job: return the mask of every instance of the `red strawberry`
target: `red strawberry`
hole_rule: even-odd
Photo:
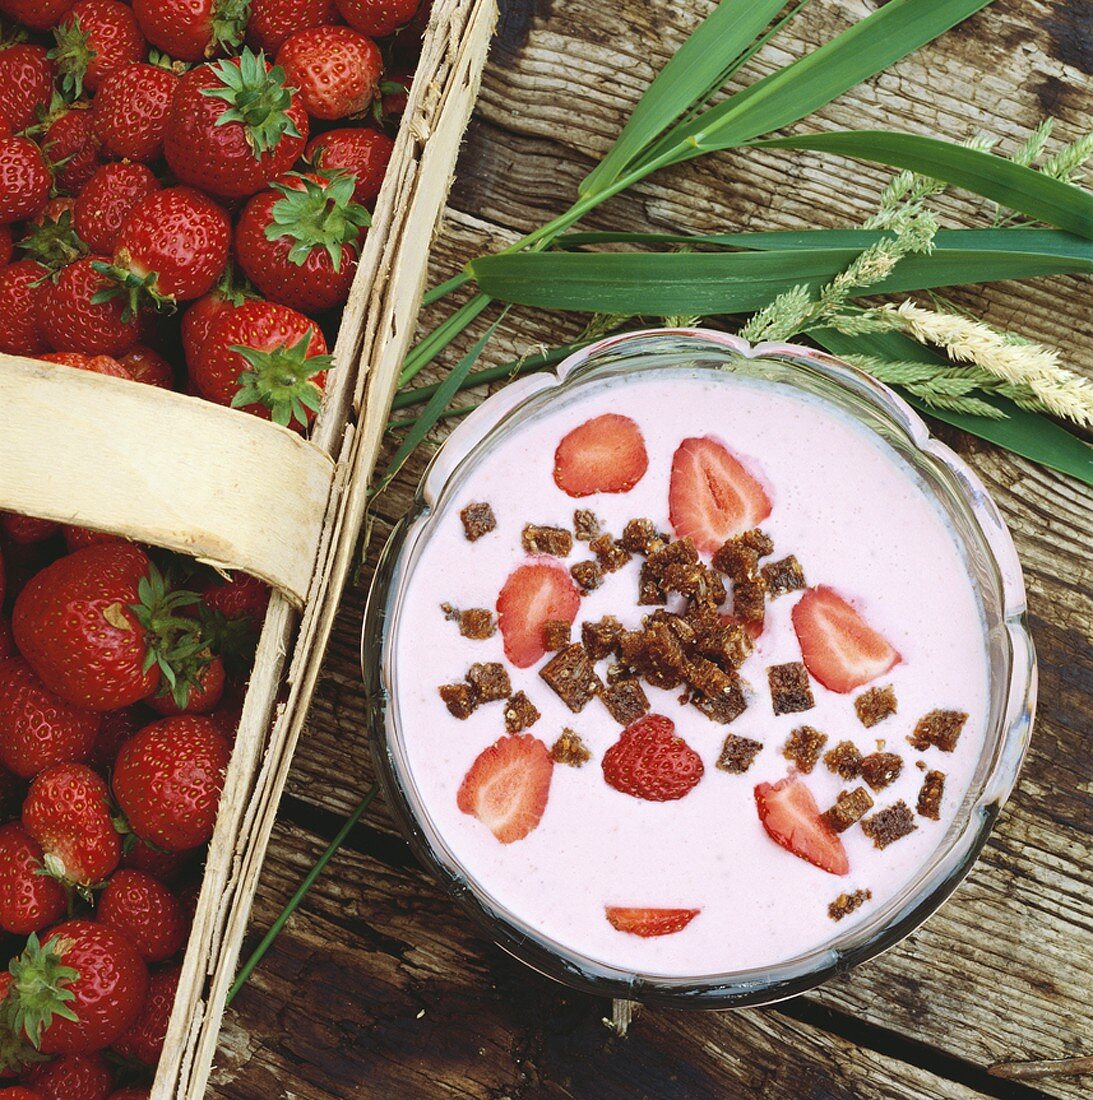
[[[0,12],[34,30],[41,31],[48,30],[64,16],[73,4],[75,0],[0,0]]]
[[[651,714],[633,723],[623,731],[618,742],[609,748],[602,759],[602,770],[607,784],[625,794],[651,801],[671,801],[684,797],[699,783],[705,771],[700,757],[683,739],[675,735],[675,724],[667,717]]]
[[[213,324],[190,371],[190,379],[202,396],[217,403],[238,407],[286,426],[306,426],[319,408],[325,372],[331,361],[319,326],[299,312],[272,302],[253,301],[221,314]],[[236,351],[236,347],[247,348],[246,352]]]
[[[14,543],[21,545],[32,545],[43,541],[53,536],[57,532],[58,526],[55,522],[35,517],[22,515],[15,513],[0,513],[0,526],[7,537]]]
[[[67,549],[71,552],[94,545],[129,541],[123,537],[82,527],[70,525],[63,525],[62,532]]]
[[[559,565],[540,560],[518,567],[507,579],[497,599],[498,624],[502,634],[505,654],[512,663],[520,668],[527,668],[536,663],[546,652],[543,639],[543,627],[549,621],[562,621],[572,624],[580,608],[580,594],[568,572]]]
[[[380,131],[365,127],[349,127],[330,130],[312,139],[306,147],[306,158],[316,169],[326,171],[343,170],[355,178],[353,202],[369,205],[378,196],[394,147],[392,139]]]
[[[195,62],[231,51],[241,44],[247,21],[248,3],[244,0],[133,0],[134,13],[145,35],[152,44],[171,56],[183,61]]]
[[[677,933],[686,927],[701,910],[691,909],[619,907],[607,906],[605,910],[607,919],[616,930],[646,938]]]
[[[181,906],[174,894],[161,882],[155,878],[136,870],[118,869],[99,896],[95,914],[96,920],[123,933],[147,963],[161,962],[176,954],[184,945],[187,922]]]
[[[0,1100],[47,1100],[42,1093],[20,1085],[16,1085],[6,1088],[0,1088]]]
[[[181,970],[179,966],[168,966],[155,971],[150,976],[147,999],[143,1010],[135,1025],[124,1035],[114,1042],[112,1050],[124,1057],[133,1059],[147,1066],[155,1066],[160,1057],[177,991]],[[120,1094],[114,1093],[113,1100]]]
[[[136,1087],[127,1087],[111,1092],[106,1100],[150,1100],[151,1094],[149,1089]]]
[[[99,161],[101,143],[95,131],[94,120],[88,103],[82,102],[66,106],[56,113],[47,126],[42,141],[42,152],[52,170],[57,188],[72,195],[78,194],[90,178]]]
[[[529,734],[504,736],[479,754],[464,777],[457,794],[457,806],[463,812],[473,816],[489,828],[501,843],[508,844],[524,838],[538,826],[546,807],[553,769],[553,761],[545,745]]]
[[[55,67],[45,48],[33,45],[17,44],[0,49],[0,113],[8,122],[12,133],[23,131],[36,122],[40,113],[47,110],[52,100]]]
[[[0,223],[7,224],[32,218],[41,213],[49,200],[53,179],[39,147],[25,136],[0,138]]]
[[[198,601],[195,594],[171,590],[140,548],[126,541],[91,546],[62,558],[35,575],[16,599],[12,627],[20,651],[48,687],[72,703],[97,711],[117,710],[147,697],[158,688],[162,676],[180,685],[200,667],[194,664],[196,622],[178,615],[180,610]],[[185,702],[186,690],[179,690],[180,704]]]
[[[196,67],[182,77],[168,117],[163,146],[168,164],[180,181],[218,196],[229,198],[246,197],[264,188],[270,180],[289,170],[305,149],[308,130],[308,115],[285,82],[283,69],[268,66],[263,57],[245,48],[241,57]]]
[[[846,694],[886,672],[901,660],[900,654],[882,635],[870,627],[855,608],[832,588],[822,585],[806,591],[792,611],[792,620],[801,648],[803,661],[813,677],[830,690]]]
[[[141,872],[164,883],[169,883],[178,878],[190,861],[191,853],[175,853],[162,851],[139,841],[123,854],[122,867]],[[192,919],[192,913],[186,911],[187,920]]]
[[[269,585],[242,571],[235,571],[228,581],[218,575],[213,579],[197,587],[207,607],[219,612],[229,620],[245,617],[256,631],[260,628],[265,617],[270,597]]]
[[[49,54],[56,62],[63,90],[72,97],[78,98],[85,88],[94,92],[105,78],[124,65],[143,60],[146,48],[145,40],[132,10],[118,0],[77,0],[66,17],[53,29],[57,45]]]
[[[81,762],[89,757],[99,731],[99,714],[71,705],[47,689],[23,658],[12,658],[0,664],[0,763],[12,773],[29,780],[51,764]]]
[[[718,441],[710,437],[684,439],[673,456],[669,493],[670,520],[678,538],[690,537],[700,553],[712,554],[728,539],[756,526],[771,514],[771,502],[760,482]]]
[[[48,287],[40,307],[39,322],[54,349],[60,351],[77,351],[92,355],[101,354],[116,356],[129,350],[139,339],[138,319],[134,316],[126,317],[127,305],[120,297],[95,300],[102,293],[111,289],[115,284],[99,270],[110,263],[105,256],[88,256],[65,267]]]
[[[56,363],[79,369],[127,380],[132,380],[128,371],[122,366],[120,362],[112,357],[103,355],[88,355],[77,352],[54,352],[41,355],[42,360]]]
[[[140,704],[102,714],[99,733],[87,762],[94,770],[107,777],[120,748],[125,741],[154,718],[154,714]]]
[[[33,1066],[25,1075],[26,1080],[44,1100],[106,1100],[111,1094],[113,1079],[111,1067],[99,1052],[64,1055],[49,1062]]]
[[[842,843],[838,835],[822,820],[819,809],[808,787],[796,775],[792,774],[775,784],[761,783],[755,787],[754,792],[759,818],[768,835],[778,844],[795,855],[832,874],[845,875],[849,870],[849,863]]]
[[[9,994],[11,1020],[17,1032],[24,1032],[35,1046],[47,1053],[82,1053],[103,1049],[129,1030],[138,1019],[147,994],[148,970],[136,950],[118,932],[88,920],[69,920],[56,926],[40,942],[33,933],[24,952],[10,964],[12,979]]]
[[[341,174],[331,180],[290,174],[248,202],[235,229],[235,254],[242,271],[266,298],[309,314],[344,304],[356,271],[360,239],[370,220],[367,210],[353,201],[354,178]]]
[[[179,75],[171,69],[156,65],[140,62],[124,66],[114,71],[102,82],[94,99],[93,122],[104,151],[114,157],[145,162],[154,161],[162,155],[163,138],[170,106],[179,82]]]
[[[174,390],[174,370],[170,363],[157,352],[143,345],[137,345],[118,359],[121,364],[135,381],[169,390]]]
[[[148,195],[160,189],[160,182],[145,164],[121,161],[107,163],[97,169],[75,201],[72,216],[75,230],[92,251],[101,255],[111,255],[115,249],[122,226],[135,207]]]
[[[336,0],[338,9],[346,22],[359,31],[372,37],[386,37],[411,21],[417,13],[422,0]]]
[[[0,225],[0,269],[11,262],[14,250],[11,225]]]
[[[622,493],[629,491],[644,475],[648,466],[648,459],[641,430],[631,418],[616,414],[604,414],[582,424],[568,433],[560,442],[555,453],[554,479],[559,488],[572,497],[583,497],[601,492]]]
[[[7,932],[22,936],[41,930],[61,919],[68,907],[65,889],[55,878],[41,873],[43,868],[43,851],[41,846],[17,821],[0,826],[0,926]]]
[[[365,111],[377,96],[383,63],[380,50],[370,38],[346,26],[323,26],[297,31],[288,38],[277,53],[277,64],[284,69],[288,83],[298,90],[298,97],[311,117],[334,121]]]
[[[406,110],[413,79],[413,70],[405,69],[392,71],[381,83],[381,91],[380,114],[383,121],[388,123],[395,122],[401,118]]]
[[[113,792],[134,833],[142,840],[173,852],[183,852],[201,845],[211,837],[230,753],[229,746],[209,718],[189,715],[162,719],[145,727],[121,747],[113,773]]]
[[[331,25],[339,21],[334,0],[251,0],[250,14],[246,30],[247,42],[254,48],[263,50],[270,55],[274,54],[288,37],[295,32],[309,28]]]
[[[253,297],[249,288],[236,286],[229,266],[216,288],[190,305],[183,316],[181,333],[183,349],[187,365],[192,370],[197,362],[200,350],[214,323],[221,314],[241,305]]]
[[[220,657],[215,656],[196,673],[196,684],[191,686],[185,706],[180,706],[171,692],[163,691],[147,699],[148,704],[156,713],[166,716],[175,716],[183,714],[207,714],[216,708],[220,701],[224,691],[226,677],[224,664]]]
[[[15,655],[16,651],[10,625],[10,620],[0,613],[0,660],[4,660]],[[2,604],[5,584],[4,580],[2,555],[0,555],[0,604]]]
[[[160,305],[195,299],[211,290],[225,269],[231,240],[231,222],[224,209],[207,196],[193,188],[180,186],[149,193],[135,206],[122,226],[115,249],[112,274],[127,293],[130,311],[135,314],[146,295]]]
[[[8,265],[0,271],[0,351],[17,355],[35,356],[47,350],[49,346],[39,325],[42,304],[48,294],[48,270],[34,260],[24,259]]]
[[[45,869],[56,879],[85,890],[101,882],[116,869],[121,857],[121,843],[111,815],[108,790],[104,780],[87,766],[80,764],[56,764],[42,771],[31,783],[22,809],[22,825],[43,848]]]

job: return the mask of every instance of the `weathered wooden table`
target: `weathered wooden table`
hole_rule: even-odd
[[[611,1006],[539,978],[492,947],[418,867],[378,801],[298,912],[226,1017],[212,1095],[244,1098],[615,1097],[1083,1097],[1093,1094],[1093,906],[1089,736],[1093,722],[1093,492],[956,432],[939,431],[977,470],[1004,509],[1024,564],[1041,667],[1040,707],[1033,745],[1020,782],[976,868],[943,910],[897,948],[816,992],[770,1008],[730,1013],[641,1012],[624,1040],[604,1025]],[[507,4],[433,266],[437,279],[563,209],[654,73],[713,4],[708,0],[513,0]],[[1003,0],[802,125],[802,129],[884,126],[962,139],[984,130],[1010,149],[1046,114],[1058,119],[1057,136],[1070,140],[1090,127],[1093,14],[1082,0]],[[670,171],[596,215],[597,227],[706,231],[853,224],[869,213],[887,174],[817,156],[741,150]],[[358,637],[367,566],[346,598],[307,736],[302,742],[255,908],[253,941],[272,919],[372,780],[358,671]],[[958,292],[956,300],[991,320],[1060,347],[1077,369],[1093,370],[1093,333],[1087,282],[1063,278]],[[876,3],[828,0],[813,5],[753,66],[758,73],[821,42]],[[488,355],[494,363],[577,336],[585,322],[522,311],[511,315]],[[430,449],[426,446],[376,505],[367,564],[409,499]],[[951,196],[942,205],[955,225],[975,208],[965,197]]]

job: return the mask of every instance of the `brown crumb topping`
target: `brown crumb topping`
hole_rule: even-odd
[[[719,757],[715,764],[717,768],[732,774],[744,774],[750,769],[762,747],[762,743],[753,739],[729,733],[726,737]]]
[[[767,672],[774,714],[797,713],[811,709],[816,704],[809,682],[807,670],[802,662],[791,662],[782,665],[770,666]]]
[[[564,620],[548,620],[543,627],[543,645],[548,652],[557,651],[570,644],[571,640],[571,624]]]
[[[506,698],[512,693],[511,684],[508,672],[503,665],[497,662],[471,664],[466,677],[467,681],[473,689],[479,703],[498,701]]]
[[[903,765],[902,758],[894,753],[877,751],[866,756],[861,760],[860,771],[862,776],[871,789],[876,792],[888,787],[900,775]]]
[[[577,509],[574,513],[574,533],[577,540],[587,542],[599,535],[601,530],[601,525],[599,519],[590,509]]]
[[[527,523],[522,532],[522,544],[525,551],[531,554],[543,554],[565,558],[572,552],[573,538],[569,531],[562,528]]]
[[[764,620],[766,591],[765,582],[760,578],[733,582],[733,612],[735,617],[745,623],[761,624]]]
[[[873,799],[863,787],[857,787],[851,792],[844,791],[840,792],[834,805],[821,815],[821,820],[836,833],[843,833],[864,816],[874,805]]]
[[[591,759],[591,754],[578,734],[570,728],[565,728],[551,748],[550,753],[555,763],[576,767],[580,767]]]
[[[625,727],[636,721],[650,710],[650,702],[638,679],[623,679],[602,690],[599,697],[614,719],[621,725]]]
[[[582,643],[592,659],[597,660],[605,658],[614,652],[618,638],[622,631],[622,624],[615,616],[607,615],[597,621],[589,621],[582,624],[581,631]]]
[[[633,553],[646,554],[651,543],[658,539],[658,534],[652,521],[644,518],[631,519],[625,526],[622,535],[619,541],[623,548]]]
[[[870,889],[860,889],[850,893],[841,893],[828,907],[828,916],[834,921],[839,921],[862,906],[866,901],[871,900],[872,896]]]
[[[769,556],[774,551],[774,544],[771,538],[760,529],[754,528],[744,533],[740,538],[744,544],[755,550],[759,557]]]
[[[897,712],[897,701],[892,685],[870,688],[855,699],[854,706],[860,720],[865,727],[870,728]]]
[[[497,626],[493,613],[487,609],[478,608],[461,611],[458,618],[460,634],[464,637],[475,640],[484,640],[492,637],[496,630]]]
[[[588,560],[579,562],[570,567],[570,573],[583,593],[587,593],[599,587],[603,582],[603,572],[598,560]]]
[[[883,849],[916,829],[911,809],[901,800],[893,805],[881,810],[862,821],[862,830],[872,841],[876,848]]]
[[[785,558],[762,567],[761,575],[766,584],[768,593],[772,599],[784,594],[803,589],[806,585],[802,567],[794,555],[790,555]]]
[[[919,815],[935,821],[940,820],[940,809],[943,796],[946,777],[944,773],[936,770],[926,772],[917,800],[917,811]]]
[[[490,504],[483,502],[471,502],[459,513],[467,539],[472,542],[476,541],[496,528],[496,519]]]
[[[754,576],[758,565],[758,555],[755,549],[745,543],[741,535],[727,541],[713,554],[712,563],[715,569],[731,578],[734,582],[745,581]]]
[[[504,717],[505,727],[508,733],[513,734],[529,728],[535,724],[542,715],[523,691],[518,691],[507,700],[504,711]]]
[[[740,678],[733,672],[727,672],[705,658],[697,657],[686,662],[683,671],[687,682],[694,690],[690,700],[691,704],[713,722],[727,724],[735,720],[748,706]]]
[[[860,774],[862,755],[855,745],[847,739],[838,743],[823,756],[823,760],[828,769],[846,780],[854,779]]]
[[[558,652],[540,671],[539,675],[574,713],[580,712],[592,697],[602,689],[603,685],[596,673],[592,661],[581,644],[570,644]]]
[[[807,774],[811,773],[819,759],[823,747],[827,741],[827,736],[814,728],[806,725],[793,729],[782,751],[783,756],[795,764],[800,771]]]
[[[596,556],[603,571],[607,573],[618,571],[630,561],[631,553],[616,542],[610,534],[604,533],[590,541],[589,548]]]
[[[942,751],[951,752],[955,749],[957,742],[968,717],[967,713],[953,710],[936,709],[930,712],[918,721],[909,741],[916,750],[922,751],[934,745]]]
[[[457,719],[464,720],[470,717],[476,708],[478,701],[474,688],[469,683],[461,682],[440,686],[438,691],[450,714]]]
[[[638,655],[637,666],[651,685],[669,690],[678,686],[682,680],[684,658],[682,647],[677,636],[666,622],[651,622],[640,635],[641,640]]]

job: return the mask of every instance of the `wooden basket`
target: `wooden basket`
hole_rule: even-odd
[[[339,332],[324,402],[310,441],[266,421],[180,393],[0,354],[0,399],[6,418],[0,437],[0,509],[115,533],[182,552],[214,565],[252,573],[274,586],[232,755],[168,1034],[152,1093],[153,1100],[203,1096],[258,877],[294,748],[304,721],[365,510],[368,483],[380,447],[400,365],[412,335],[424,287],[428,251],[447,195],[460,142],[472,109],[497,12],[495,0],[436,0],[403,121]]]

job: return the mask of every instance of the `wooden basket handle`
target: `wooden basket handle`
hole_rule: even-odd
[[[104,531],[175,550],[222,568],[241,569],[273,585],[298,607],[305,603],[312,577],[335,465],[327,455],[295,433],[239,411],[155,387],[31,359],[0,355],[0,509]]]

